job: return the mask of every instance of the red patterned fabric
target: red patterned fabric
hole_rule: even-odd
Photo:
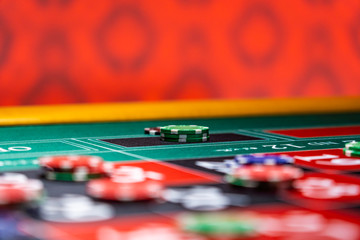
[[[250,1],[182,0],[115,1],[35,0],[24,1],[0,0],[0,105],[16,105],[119,101],[139,101],[189,99],[311,97],[316,96],[351,96],[360,94],[360,1],[356,0],[279,0],[275,1],[259,0]]]

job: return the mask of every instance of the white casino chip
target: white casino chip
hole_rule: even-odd
[[[114,209],[110,205],[103,203],[97,203],[92,200],[88,197],[83,195],[73,194],[65,194],[58,198],[47,198],[40,206],[39,214],[41,218],[47,221],[58,222],[65,222],[69,223],[74,222],[90,222],[106,220],[112,218],[114,215]]]
[[[238,194],[226,194],[222,192],[220,188],[214,187],[196,186],[188,189],[169,189],[165,191],[163,197],[166,201],[174,203],[179,203],[185,208],[189,210],[198,211],[215,211],[222,210],[230,206],[243,206],[248,204],[248,197]]]

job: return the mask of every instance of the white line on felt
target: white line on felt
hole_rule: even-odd
[[[86,146],[76,143],[70,142],[66,140],[62,140],[61,142],[74,146],[80,148],[90,151],[98,151],[97,149]]]
[[[91,145],[105,149],[115,152],[116,152],[133,157],[138,158],[143,160],[152,161],[158,161],[158,160],[150,158],[135,154],[125,152],[121,150],[112,149],[110,148],[95,144],[87,142],[84,142],[84,141],[73,138],[72,139],[72,140],[81,142],[87,144]]]
[[[98,143],[102,145],[108,146],[118,149],[126,149],[126,147],[119,145],[111,143],[97,139],[87,139],[88,141]]]
[[[26,158],[36,157],[44,155],[50,155],[57,154],[57,156],[60,152],[62,154],[73,153],[85,153],[89,152],[88,150],[80,149],[78,150],[70,150],[54,151],[50,151],[40,152],[42,151],[35,152],[31,152],[33,153],[27,152],[26,154]],[[16,153],[12,153],[4,155],[0,155],[0,159],[15,158],[23,158],[23,156],[24,152],[20,153],[20,152]]]

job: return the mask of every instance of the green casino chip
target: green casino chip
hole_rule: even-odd
[[[250,165],[246,166],[241,166],[232,170],[231,173],[227,174],[224,180],[229,183],[233,185],[251,188],[280,188],[285,186],[289,186],[291,182],[303,176],[303,171],[300,169],[295,167],[282,165],[272,166],[274,165]]]
[[[215,236],[227,237],[231,236],[236,237],[240,237],[251,236],[255,235],[256,223],[256,218],[250,214],[240,213],[203,213],[201,214],[188,214],[180,216],[179,220],[180,226],[184,231],[189,232],[197,233],[203,235],[217,237]]]
[[[251,180],[247,180],[239,178],[237,178],[231,175],[226,175],[224,179],[227,183],[237,186],[245,187],[249,188],[253,188],[258,187],[258,186],[260,182],[258,181]]]
[[[45,167],[41,167],[41,168],[44,172],[49,171],[49,172],[66,173],[70,173],[74,174],[78,173],[79,174],[83,173],[92,174],[97,173],[99,174],[104,172],[99,170],[102,170],[100,169],[89,169],[85,167],[74,167],[71,169],[55,168]]]
[[[226,175],[224,179],[225,181],[226,182],[232,185],[241,187],[252,188],[260,189],[265,190],[270,190],[284,188],[282,189],[288,188],[286,189],[291,188],[293,181],[291,180],[276,182],[260,181],[244,179],[237,178],[230,175]]]
[[[358,151],[354,150],[350,150],[345,148],[343,150],[344,155],[350,157],[360,157],[360,150]]]
[[[175,138],[165,138],[161,137],[160,139],[163,141],[171,142],[188,143],[206,142],[209,140],[209,137],[197,138],[186,139],[182,138],[177,139]]]
[[[208,133],[209,131],[209,127],[204,126],[192,125],[170,125],[168,126],[164,126],[160,128],[161,133],[176,134],[197,134]]]
[[[356,151],[360,151],[360,142],[356,142],[355,141],[345,144],[345,149],[350,150]]]
[[[102,173],[90,173],[90,174],[79,172],[75,173],[71,172],[61,172],[49,171],[45,171],[44,174],[45,178],[49,180],[58,181],[66,181],[79,182],[88,181],[88,180],[100,178],[104,176]]]
[[[237,186],[243,186],[245,185],[245,181],[243,179],[237,178],[233,176],[230,174],[229,174],[225,176],[224,179],[226,182]]]
[[[196,139],[209,137],[209,135],[208,133],[196,134],[173,134],[161,133],[161,137],[164,138],[182,139]]]

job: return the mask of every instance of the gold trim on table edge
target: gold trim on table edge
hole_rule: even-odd
[[[0,125],[4,126],[13,125],[49,124],[66,123],[105,122],[174,119],[208,118],[246,116],[279,115],[304,114],[339,113],[352,112],[360,112],[360,97],[343,97],[339,98],[310,98],[288,99],[253,99],[231,100],[207,100],[185,101],[140,102],[116,103],[80,104],[62,105],[47,105],[27,106],[5,107],[0,107]]]

